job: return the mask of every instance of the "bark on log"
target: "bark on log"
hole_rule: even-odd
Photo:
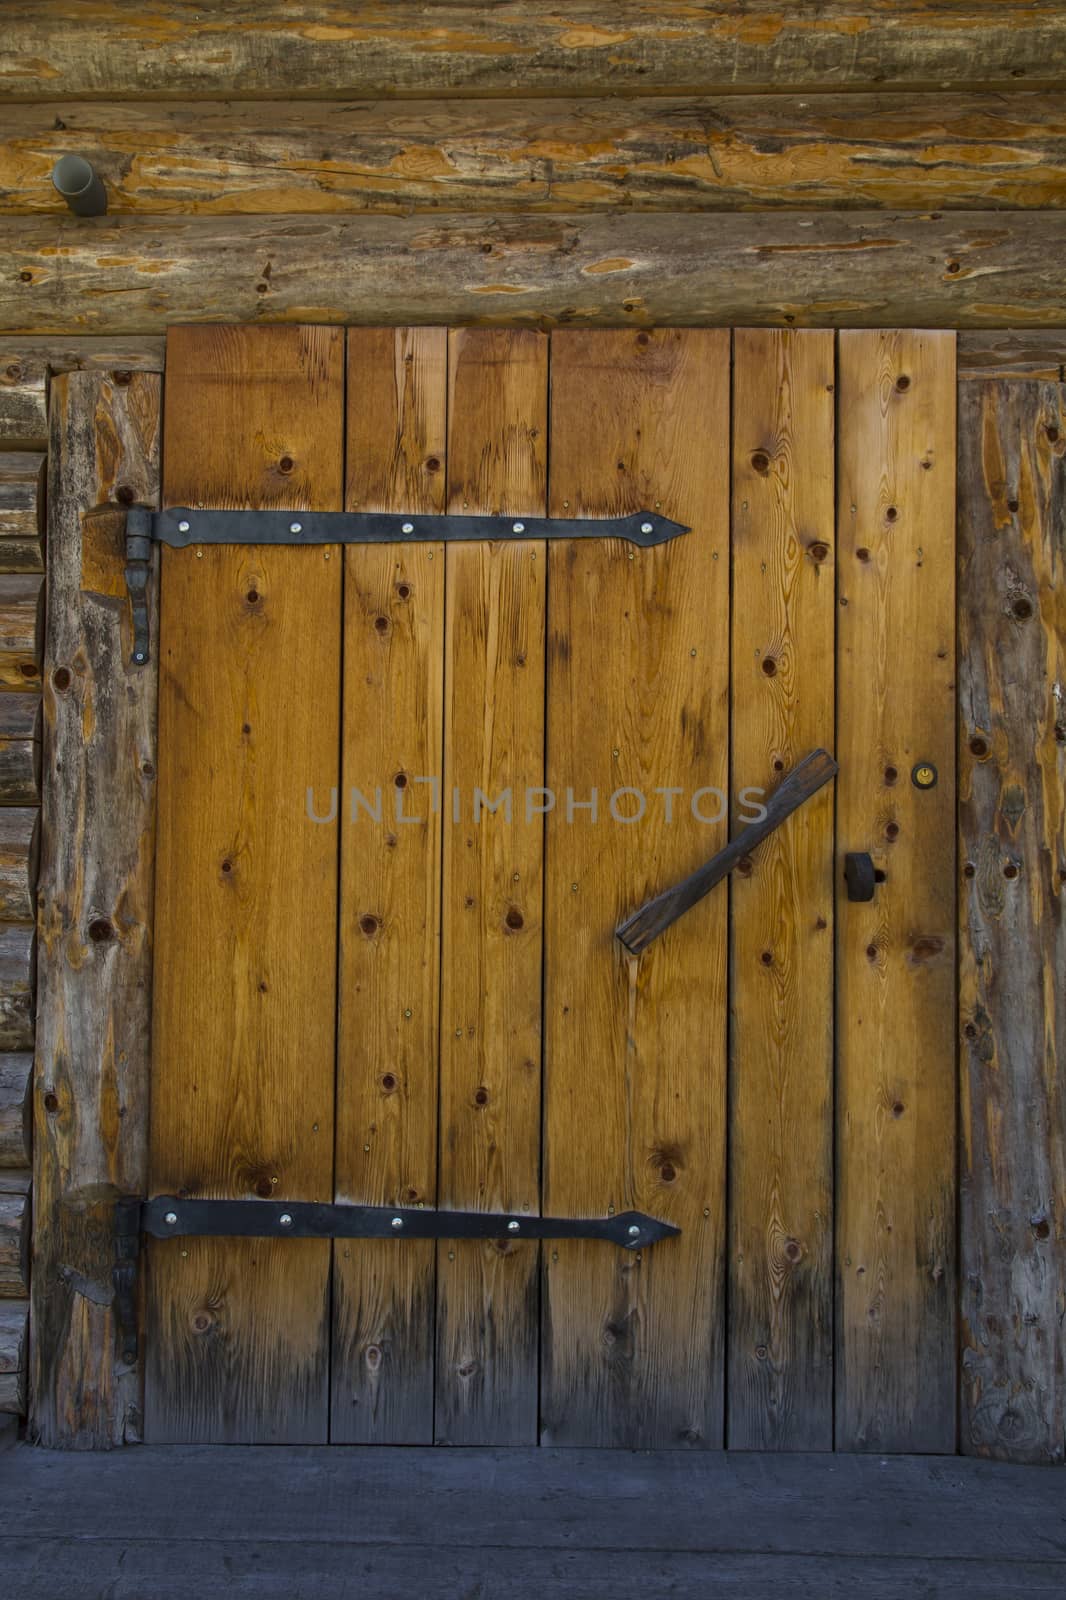
[[[14,452],[0,455],[0,572],[43,572],[43,527],[45,454]]]
[[[0,1301],[0,1414],[24,1415],[26,1408],[26,1380],[29,1303],[25,1300]]]
[[[30,1086],[32,1075],[33,1058],[31,1053],[0,1054],[0,1169],[13,1168],[27,1168],[30,1162],[31,1136]],[[0,1173],[0,1188],[7,1184],[7,1172]]]
[[[0,693],[0,805],[24,805],[36,803],[39,795],[40,765],[40,723],[41,703],[40,694],[24,693]]]
[[[156,666],[131,667],[132,630],[123,577],[124,555],[112,509],[118,485],[126,485],[135,503],[158,502],[161,381],[141,372],[120,383],[106,373],[86,372],[57,377],[52,383],[45,709],[48,781],[43,798],[39,921],[42,956],[34,1103],[35,1264],[33,1278],[33,1427],[42,1443],[72,1447],[108,1447],[140,1434],[140,1370],[121,1361],[112,1313],[113,1215],[117,1195],[145,1192],[151,973],[150,956],[154,822]],[[152,581],[151,638],[158,638]]]
[[[498,0],[489,7],[461,0],[427,6],[423,0],[395,0],[387,6],[358,7],[332,0],[295,8],[281,0],[239,0],[216,10],[191,7],[186,0],[115,0],[105,8],[82,3],[84,26],[77,26],[71,7],[42,8],[38,0],[7,0],[0,84],[7,98],[261,95],[301,97],[447,95],[685,93],[767,88],[784,84],[817,92],[881,85],[935,88],[974,82],[1016,89],[1020,81],[1059,82],[1066,73],[1062,6],[1039,0],[1021,7],[979,1],[931,4],[926,0],[838,0],[801,8],[759,0],[618,0],[608,8],[596,0]]]
[[[38,685],[40,680],[40,625],[42,620],[44,593],[43,577],[34,575],[0,575],[0,688],[26,689]]]
[[[964,384],[960,392],[959,541],[959,820],[963,875],[960,908],[961,1146],[961,1444],[963,1451],[1018,1461],[1063,1461],[1066,1424],[1066,1122],[1063,1115],[1062,1066],[1066,1048],[1066,704],[1066,588],[1063,583],[1063,523],[1066,512],[1066,408],[1060,383],[989,382]]]
[[[720,96],[714,99],[414,101],[356,103],[55,102],[0,109],[0,204],[7,213],[59,213],[62,206],[49,180],[57,156],[70,151],[89,157],[107,186],[109,213],[212,214],[478,212],[713,211],[760,208],[867,208],[964,209],[1050,207],[1066,205],[1066,117],[1058,94],[1014,95]]]
[[[561,323],[936,326],[1052,325],[1066,321],[1066,294],[1060,265],[1066,252],[1066,212],[945,213],[819,213],[580,217],[362,217],[14,219],[0,223],[0,321],[59,331],[107,326],[114,331],[159,331],[172,321],[274,321],[404,323],[455,321],[553,326]]]
[[[36,947],[35,930],[30,926],[0,926],[0,1051],[20,1051],[33,1048],[34,1039],[34,1018]]]
[[[0,807],[0,921],[32,924],[35,920],[35,898],[39,843],[39,813],[38,808]]]
[[[0,1191],[0,1299],[21,1298],[27,1294],[29,1285],[29,1246],[30,1198],[28,1192],[10,1193]]]

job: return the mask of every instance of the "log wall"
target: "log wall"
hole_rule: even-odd
[[[62,1005],[110,1014],[113,968],[60,966],[54,925],[35,954],[36,862],[43,848],[55,914],[69,916],[61,861],[39,827],[45,487],[49,392],[63,401],[52,439],[81,461],[79,485],[52,519],[52,539],[82,539],[82,510],[97,512],[77,559],[106,566],[113,515],[153,487],[145,420],[158,413],[164,330],[176,321],[629,326],[636,324],[960,328],[960,860],[961,1446],[1024,1460],[1063,1456],[1064,1118],[1055,1074],[1061,1045],[1062,735],[1047,698],[1061,681],[1062,445],[1048,435],[1066,376],[1066,116],[1066,14],[1053,0],[836,0],[793,8],[768,0],[619,0],[398,3],[383,7],[234,0],[207,10],[176,0],[51,5],[9,0],[0,55],[0,837],[0,1412],[25,1409],[30,1098],[39,1131],[37,1227],[38,1435],[58,1444],[112,1443],[137,1434],[137,1377],[111,1367],[109,1314],[57,1278],[59,1238],[90,1280],[110,1248],[106,1207],[84,1216],[61,1187],[136,1176],[143,1133],[135,1059],[127,1124],[79,1146],[73,1114],[102,1131],[100,1039],[88,1038],[88,1066],[55,1082]],[[65,152],[88,154],[108,184],[108,216],[72,218],[49,185],[50,166]],[[34,973],[57,977],[33,1089]],[[1042,993],[1043,1038],[1013,1024],[1013,995]],[[145,983],[134,918],[119,948]],[[53,814],[76,817],[81,764]],[[63,549],[53,553],[69,596],[82,593]],[[1010,700],[1016,671],[1033,679],[1024,707]],[[116,857],[97,882],[109,894],[124,868]],[[137,705],[112,734],[135,738]],[[132,839],[144,820],[134,807],[123,814]],[[98,1380],[70,1398],[78,1369]],[[50,611],[56,647],[74,648]],[[58,716],[70,699],[48,686]],[[65,482],[53,451],[53,494]]]

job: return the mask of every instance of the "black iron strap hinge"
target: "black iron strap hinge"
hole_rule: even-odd
[[[380,543],[440,543],[589,538],[620,539],[644,548],[660,545],[692,530],[651,511],[610,518],[556,518],[525,516],[430,515],[374,512],[262,511],[171,508],[160,512],[136,506],[128,511],[126,527],[126,579],[133,612],[134,635],[133,660],[142,665],[149,656],[147,588],[153,542],[179,548],[208,544],[300,545]]]
[[[636,1211],[585,1219],[540,1216],[304,1202],[211,1199],[193,1200],[164,1195],[142,1203],[141,1226],[152,1237],[203,1236],[275,1238],[548,1240],[569,1239],[603,1240],[630,1250],[640,1250],[680,1233],[680,1228]]]

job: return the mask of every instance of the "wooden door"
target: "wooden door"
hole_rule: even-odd
[[[954,1444],[954,528],[954,349],[947,334],[695,330],[335,329],[177,327],[168,338],[164,492],[166,504],[602,517],[654,509],[692,531],[652,550],[611,539],[327,547],[196,546],[163,552],[160,633],[160,804],[155,956],[152,1193],[575,1216],[639,1209],[678,1226],[680,1235],[635,1253],[593,1241],[152,1240],[148,1254],[146,1424],[150,1439],[947,1450]],[[839,752],[841,774],[638,958],[613,935],[624,916],[717,851],[764,792],[817,745]],[[868,851],[882,876],[872,903],[849,902],[841,873],[846,851]]]

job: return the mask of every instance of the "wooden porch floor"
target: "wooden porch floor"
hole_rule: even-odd
[[[428,1600],[628,1600],[632,1597],[868,1597],[872,1600],[999,1600],[1066,1593],[1066,1478],[1056,1469],[1013,1467],[956,1458],[420,1449],[142,1447],[107,1455],[58,1454],[20,1446],[0,1452],[0,1592],[9,1600],[188,1600],[189,1595],[315,1600],[350,1595]]]

